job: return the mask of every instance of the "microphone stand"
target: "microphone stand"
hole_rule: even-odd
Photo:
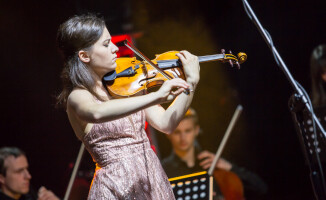
[[[317,199],[326,199],[326,186],[322,168],[320,161],[318,152],[315,144],[313,144],[315,152],[312,152],[309,146],[306,141],[306,137],[305,133],[307,132],[304,128],[303,124],[303,120],[305,115],[309,115],[312,119],[315,135],[317,136],[316,131],[316,125],[326,139],[326,134],[318,119],[314,113],[312,105],[309,97],[302,86],[297,82],[295,81],[281,57],[276,49],[270,36],[268,32],[263,28],[249,4],[246,0],[242,0],[246,13],[256,26],[267,44],[272,52],[275,60],[278,65],[285,75],[289,81],[295,92],[291,97],[289,103],[289,107],[292,114],[295,125],[304,154],[305,157],[310,169],[310,178],[312,183],[314,194]],[[318,141],[316,136],[314,141]]]

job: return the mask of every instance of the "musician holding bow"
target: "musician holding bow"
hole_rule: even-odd
[[[176,129],[172,133],[167,136],[173,148],[170,156],[162,160],[162,165],[169,178],[171,178],[203,171],[210,168],[215,156],[214,154],[204,149],[203,151],[196,139],[200,131],[198,116],[194,109],[190,108],[185,115]],[[216,164],[216,169],[235,173],[240,179],[242,183],[244,191],[244,197],[248,199],[252,199],[256,197],[261,200],[262,195],[266,194],[268,188],[265,182],[256,174],[234,164],[221,157]],[[221,199],[222,193],[225,191],[221,191],[217,185],[215,188],[217,199]],[[233,179],[233,176],[229,177]]]
[[[57,39],[59,47],[64,57],[64,67],[62,73],[63,89],[58,98],[58,103],[65,107],[71,125],[76,135],[84,144],[96,163],[97,167],[89,194],[88,199],[104,200],[111,199],[175,199],[166,175],[156,155],[151,148],[144,129],[145,125],[145,120],[149,122],[151,126],[162,132],[169,134],[175,129],[190,105],[199,80],[199,65],[198,58],[187,51],[182,51],[177,54],[183,66],[186,81],[179,78],[165,81],[158,91],[140,96],[121,99],[113,99],[102,84],[102,77],[115,69],[118,49],[111,41],[111,36],[102,19],[93,15],[82,15],[70,18],[59,27]],[[174,101],[165,111],[159,104]],[[192,92],[185,94],[186,89]]]

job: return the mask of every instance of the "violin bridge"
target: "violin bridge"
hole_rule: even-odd
[[[141,65],[142,71],[145,77],[148,78],[148,71],[146,67],[146,63],[143,61],[142,60]]]
[[[146,67],[146,64],[143,60],[140,65],[141,65],[141,68],[143,73],[145,77],[144,81],[145,80],[146,83],[147,81],[148,75],[148,71]],[[140,81],[144,83],[140,83],[142,84],[140,85],[144,86],[144,88],[143,93],[146,94],[147,92],[147,83],[146,85],[143,81]]]

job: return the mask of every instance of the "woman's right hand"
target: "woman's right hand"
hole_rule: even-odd
[[[164,82],[164,83],[156,93],[157,93],[161,102],[161,103],[168,102],[173,100],[180,94],[190,87],[190,85],[184,80],[180,78],[173,78],[175,79],[168,80]]]

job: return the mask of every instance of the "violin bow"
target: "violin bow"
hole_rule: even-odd
[[[225,135],[224,135],[220,145],[215,156],[211,166],[210,167],[208,173],[209,176],[212,176],[215,167],[217,162],[220,157],[222,152],[229,137],[232,130],[235,125],[236,122],[240,115],[243,108],[241,105],[238,105],[232,118],[226,131]]]
[[[165,72],[160,68],[156,65],[142,53],[132,44],[126,39],[125,41],[124,39],[124,45],[126,46],[130,49],[141,58],[145,61],[147,62],[158,71],[166,78],[169,80],[173,79],[174,78],[170,76],[170,75]]]

